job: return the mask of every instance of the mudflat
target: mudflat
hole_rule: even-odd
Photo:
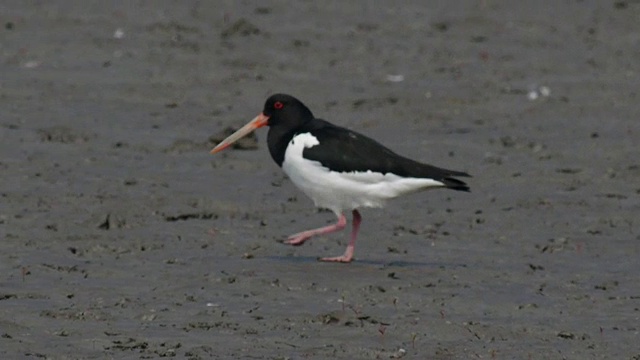
[[[112,4],[102,1],[28,3],[16,1],[0,4],[0,357],[4,359],[145,359],[165,357],[196,359],[414,359],[640,359],[640,135],[638,23],[640,4],[632,1],[594,1],[537,3],[480,1],[463,3],[413,1],[398,3],[348,2],[185,2],[161,1]],[[307,104],[317,116],[368,135],[401,154],[423,162],[471,173],[471,193],[437,190],[397,199],[384,209],[366,209],[353,264],[317,263],[316,257],[340,255],[348,239],[348,232],[314,239],[297,248],[281,244],[288,234],[334,222],[333,214],[316,210],[269,158],[263,129],[241,147],[213,156],[208,153],[227,127],[239,127],[258,113],[268,95],[278,92],[293,94]]]

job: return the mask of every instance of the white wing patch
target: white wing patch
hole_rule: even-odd
[[[299,134],[293,137],[288,146],[286,152],[289,152],[290,149],[294,151],[300,151],[300,156],[302,156],[302,151],[305,148],[310,148],[316,145],[320,144],[317,138],[309,133],[302,133],[304,134]]]
[[[316,206],[329,209],[338,214],[343,211],[363,207],[382,207],[387,200],[401,195],[431,188],[446,186],[441,182],[432,179],[420,178],[404,178],[391,173],[385,174],[370,171],[364,172],[351,172],[347,173],[331,171],[319,162],[305,159],[302,154],[305,148],[310,148],[320,144],[317,138],[309,133],[304,133],[295,136],[288,145],[282,167],[294,184],[313,200]]]

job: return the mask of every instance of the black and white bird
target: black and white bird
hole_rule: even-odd
[[[270,126],[267,141],[271,157],[284,171],[295,185],[314,201],[315,206],[333,211],[339,219],[335,224],[294,234],[285,242],[292,245],[300,245],[313,236],[331,233],[345,228],[347,221],[343,211],[351,209],[353,216],[351,238],[343,255],[318,260],[347,263],[352,261],[361,218],[358,207],[382,207],[389,199],[427,189],[446,188],[461,191],[469,191],[468,184],[454,177],[470,177],[466,172],[449,170],[417,162],[399,155],[372,139],[356,132],[314,117],[311,111],[302,102],[290,95],[274,94],[267,99],[261,114],[218,144],[210,153],[216,153],[225,149],[239,139],[261,127]]]

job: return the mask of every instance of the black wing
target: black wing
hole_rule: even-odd
[[[454,178],[454,176],[469,177],[470,175],[464,172],[449,170],[425,164],[400,156],[376,141],[368,137],[351,130],[333,125],[325,121],[316,119],[314,128],[308,130],[321,144],[303,150],[303,157],[320,163],[331,170],[338,172],[366,171],[379,172],[384,174],[391,173],[403,177],[428,178],[443,182],[446,187],[456,190],[469,191],[469,187],[464,182]]]

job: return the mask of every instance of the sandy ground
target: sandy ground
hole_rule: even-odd
[[[520,2],[486,0],[452,4],[448,1],[364,2],[139,1],[114,3],[101,1],[43,2],[3,1],[0,5],[0,359],[129,359],[171,357],[194,359],[391,359],[640,359],[640,113],[638,88],[640,72],[640,4],[635,1],[550,1],[528,6]],[[210,155],[211,137],[226,127],[241,125],[259,112],[268,94],[287,92],[305,101],[317,115],[372,136],[400,153],[425,162],[470,172],[472,192],[434,191],[396,200],[383,210],[366,209],[355,261],[348,265],[319,263],[315,257],[340,255],[349,233],[319,238],[297,248],[279,242],[291,233],[333,222],[333,214],[316,210],[271,160],[265,146],[266,131],[259,131],[257,149]]]

